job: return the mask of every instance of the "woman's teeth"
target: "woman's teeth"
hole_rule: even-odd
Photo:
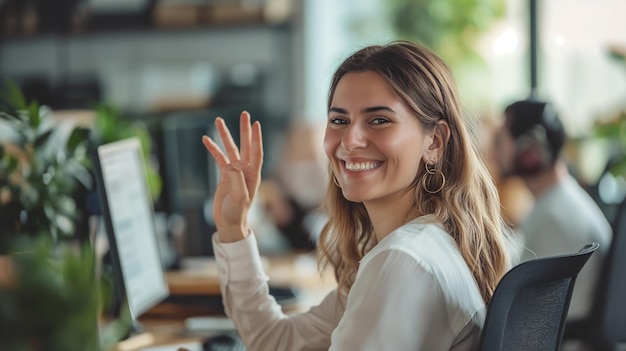
[[[358,163],[346,162],[344,167],[348,170],[353,171],[366,171],[371,170],[379,166],[380,162],[364,162]]]

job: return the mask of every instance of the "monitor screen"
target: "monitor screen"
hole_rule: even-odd
[[[184,217],[185,230],[180,242],[179,253],[182,257],[197,256],[213,256],[211,240],[209,234],[215,231],[211,213],[207,208],[211,202],[218,182],[219,172],[215,163],[211,161],[211,156],[202,145],[200,141],[203,135],[214,136],[215,132],[213,126],[215,115],[207,111],[187,111],[172,113],[164,118],[162,126],[163,147],[159,150],[163,151],[161,167],[164,172],[164,192],[166,196],[167,211]]]
[[[109,243],[116,281],[117,292],[127,303],[132,320],[136,322],[137,318],[169,295],[165,272],[160,256],[154,220],[153,202],[148,191],[144,167],[144,160],[139,139],[131,138],[107,144],[98,147],[96,161],[96,176]]]

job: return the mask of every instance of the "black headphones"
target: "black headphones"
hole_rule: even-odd
[[[506,122],[509,130],[515,141],[515,173],[522,176],[535,174],[554,164],[559,155],[565,140],[565,130],[552,105],[548,103],[530,100],[522,100],[509,105],[505,110]]]

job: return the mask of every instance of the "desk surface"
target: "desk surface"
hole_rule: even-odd
[[[293,288],[303,293],[307,299],[301,302],[307,308],[319,301],[336,286],[332,271],[319,272],[314,254],[290,254],[290,255],[262,258],[265,271],[268,275],[272,286]],[[219,282],[216,261],[211,258],[187,258],[181,264],[182,270],[166,272],[170,295],[213,296],[220,295]],[[316,302],[308,299],[314,299],[319,298]]]
[[[333,275],[331,271],[319,272],[317,268],[317,262],[314,254],[291,254],[286,256],[270,257],[263,257],[262,262],[273,286],[295,288],[298,292],[298,304],[286,312],[292,312],[305,311],[312,306],[320,302],[336,285]],[[191,334],[185,329],[184,319],[193,316],[210,314],[210,311],[204,311],[194,307],[192,311],[179,306],[160,304],[151,310],[140,320],[144,328],[150,335],[151,340],[137,338],[135,343],[122,343],[112,351],[135,351],[153,345],[159,345],[178,344],[202,340],[206,335]],[[191,258],[183,261],[181,270],[167,272],[167,279],[171,296],[219,296],[220,292],[216,261],[206,258]]]
[[[178,347],[189,344],[196,344],[200,343],[208,337],[210,333],[201,334],[188,332],[184,326],[184,321],[180,319],[153,319],[149,318],[141,320],[142,326],[146,331],[116,344],[111,351],[137,351],[149,348],[165,346],[171,345],[173,350],[177,350],[174,346]]]

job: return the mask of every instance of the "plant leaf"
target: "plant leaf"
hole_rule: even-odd
[[[49,129],[35,136],[34,145],[35,149],[39,149],[43,147],[53,133],[55,129]]]
[[[11,121],[21,121],[23,120],[19,117],[3,111],[0,111],[0,119]]]
[[[31,126],[36,130],[40,125],[41,119],[41,115],[40,106],[35,102],[31,102],[29,106],[28,107],[28,112]]]
[[[67,148],[70,152],[74,152],[79,145],[86,142],[89,138],[90,131],[85,128],[78,127],[73,129],[68,139],[67,144]]]
[[[6,88],[5,92],[1,95],[2,99],[6,101],[9,105],[11,107],[16,110],[23,110],[27,108],[26,100],[19,87],[13,81],[9,80],[5,80],[5,84]]]

